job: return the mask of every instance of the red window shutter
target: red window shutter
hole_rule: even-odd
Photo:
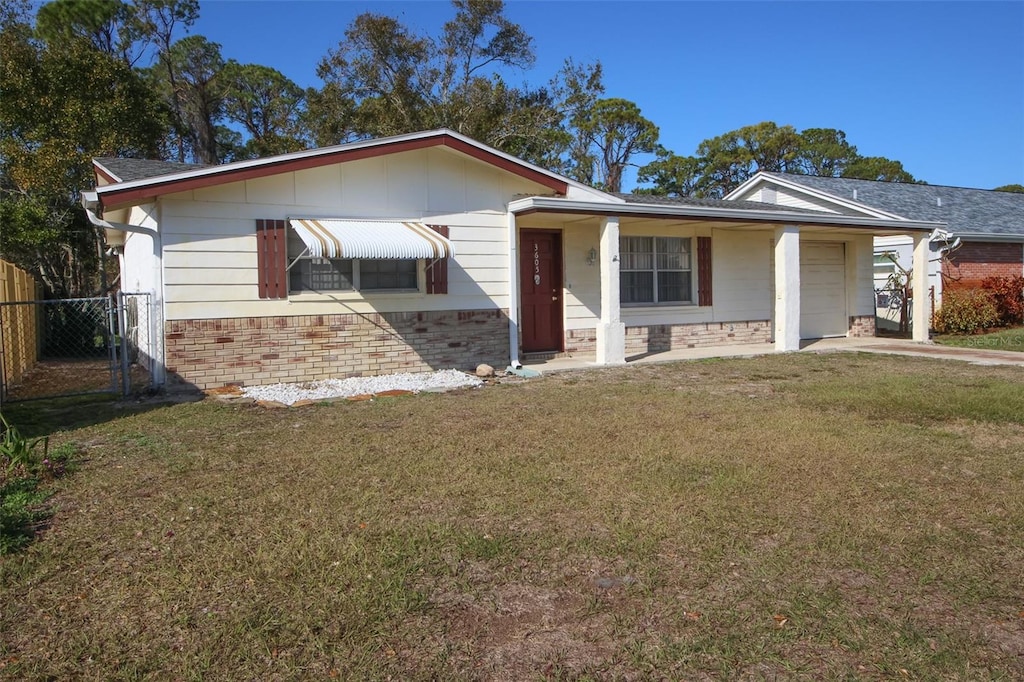
[[[712,262],[711,237],[697,237],[698,292],[698,306],[712,306]]]
[[[426,294],[448,294],[448,258],[443,258],[428,262],[426,268]],[[449,237],[449,226],[428,225],[429,228],[445,238]]]
[[[287,268],[287,243],[286,220],[268,220],[258,219],[256,223],[259,298],[264,299],[277,299],[286,298],[288,293]]]

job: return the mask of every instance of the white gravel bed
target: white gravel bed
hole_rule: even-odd
[[[289,405],[301,400],[310,400],[345,397],[391,390],[406,390],[416,392],[432,389],[449,389],[480,386],[483,382],[478,378],[454,369],[437,371],[432,373],[407,373],[367,377],[323,380],[298,384],[278,384],[246,387],[242,389],[243,395],[260,401],[274,401]]]

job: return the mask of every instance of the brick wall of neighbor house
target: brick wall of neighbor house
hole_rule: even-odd
[[[943,264],[944,289],[963,288],[975,288],[980,286],[983,278],[994,277],[1021,276],[1024,272],[1024,245],[1017,243],[964,242]]]
[[[654,325],[626,327],[625,334],[626,355],[631,355],[687,348],[769,343],[771,338],[770,320],[718,323],[703,323],[672,325]],[[596,329],[572,329],[566,332],[565,344],[566,352],[596,352]]]
[[[874,337],[876,334],[876,319],[874,315],[866,316],[851,316],[849,319],[849,331],[848,336],[857,338],[868,337]]]
[[[507,361],[508,321],[505,310],[478,310],[399,313],[316,315],[168,321],[165,326],[168,373],[174,380],[205,389],[231,384],[254,385],[452,368],[468,370],[483,362],[498,366]]]

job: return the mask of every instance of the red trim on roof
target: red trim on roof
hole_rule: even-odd
[[[99,198],[104,208],[109,209],[137,203],[162,195],[319,167],[332,164],[439,146],[444,146],[544,186],[559,194],[566,195],[568,188],[567,182],[446,134],[440,134],[435,136],[375,144],[353,149],[344,149],[317,155],[288,159],[267,159],[265,163],[240,168],[222,167],[213,172],[195,177],[161,180],[157,177],[153,182],[135,188],[111,189],[103,188]]]
[[[120,183],[121,179],[115,176],[109,172],[101,166],[94,162],[93,167],[94,171],[97,176],[101,176],[109,182],[115,184]]]

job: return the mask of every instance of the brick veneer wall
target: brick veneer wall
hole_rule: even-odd
[[[169,321],[165,324],[167,368],[172,381],[183,382],[204,389],[231,384],[254,385],[451,368],[472,369],[481,362],[502,366],[508,355],[508,318],[504,310],[461,311],[264,317]]]
[[[723,323],[704,323],[669,325],[627,326],[625,330],[626,356],[644,353],[657,352],[683,348],[769,343],[771,338],[770,320]],[[566,352],[596,352],[596,329],[589,328],[568,330],[565,335]]]
[[[849,319],[849,329],[848,336],[857,338],[868,337],[874,337],[876,334],[876,320],[875,315],[867,315],[865,316],[851,316]]]
[[[1019,243],[964,242],[943,264],[944,288],[948,289],[963,288],[975,288],[980,286],[983,279],[991,277],[1021,276],[1024,272],[1024,246]]]

